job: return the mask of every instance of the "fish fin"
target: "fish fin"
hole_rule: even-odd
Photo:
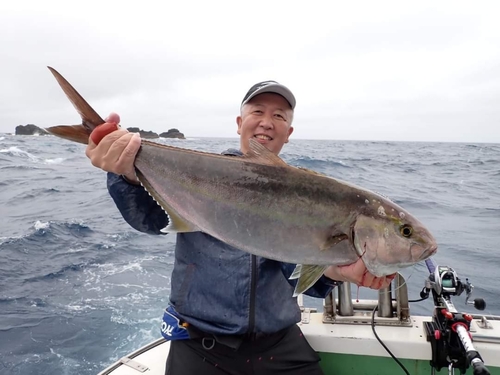
[[[349,239],[348,235],[343,233],[339,234],[336,234],[330,237],[320,246],[320,250],[323,251],[327,250],[335,246],[341,242],[345,240]]]
[[[323,173],[312,170],[302,167],[298,166],[296,168],[302,171],[310,173],[316,175],[326,177],[330,177]]]
[[[44,129],[51,134],[68,140],[85,144],[88,144],[89,137],[89,133],[87,129],[82,125],[60,125],[46,128]]]
[[[280,157],[273,153],[264,146],[254,139],[252,137],[249,141],[250,150],[246,153],[244,157],[248,160],[254,161],[261,164],[283,166],[289,166]]]
[[[80,115],[82,119],[82,124],[87,131],[89,135],[95,127],[105,122],[87,102],[83,98],[63,76],[54,69],[48,65],[48,68],[54,76],[67,97]]]
[[[291,280],[299,278],[301,273],[302,265],[303,264],[297,264],[294,270],[290,276],[289,279]]]
[[[164,200],[161,197],[154,188],[140,171],[136,167],[136,174],[141,184],[156,202],[156,203],[160,205],[167,215],[169,224],[164,228],[160,230],[163,233],[179,233],[200,231],[195,226],[181,217],[174,208],[173,208]]]
[[[295,297],[303,293],[316,283],[324,273],[328,267],[328,265],[302,265],[298,264],[290,277],[290,279],[298,278],[293,295]]]
[[[165,233],[177,233],[194,232],[199,230],[190,223],[184,220],[179,216],[177,214],[173,209],[169,208],[165,211],[168,216],[169,224],[164,228],[159,231]]]

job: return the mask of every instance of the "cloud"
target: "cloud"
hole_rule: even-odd
[[[500,94],[500,27],[495,16],[500,6],[495,2],[482,2],[471,7],[466,1],[418,2],[381,1],[335,2],[257,1],[246,3],[227,1],[145,1],[141,3],[125,1],[92,1],[76,3],[49,0],[44,2],[18,1],[0,5],[0,88],[0,132],[12,132],[17,124],[35,123],[40,126],[78,122],[79,118],[46,68],[49,64],[62,73],[102,116],[112,111],[120,113],[124,124],[160,132],[175,126],[189,136],[236,137],[235,118],[246,90],[256,82],[269,79],[277,80],[292,88],[298,100],[293,137],[324,139],[420,140],[435,141],[500,142],[500,132],[495,131],[500,115],[497,104]]]

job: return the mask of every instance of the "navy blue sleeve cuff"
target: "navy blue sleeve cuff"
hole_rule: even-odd
[[[168,216],[141,185],[132,184],[126,181],[122,176],[108,172],[107,181],[108,190],[116,205],[126,222],[135,229],[142,232],[150,234],[161,234],[160,230],[168,225]]]

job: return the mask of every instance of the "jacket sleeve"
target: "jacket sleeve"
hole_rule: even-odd
[[[108,190],[121,214],[127,223],[135,229],[142,232],[150,234],[161,234],[160,230],[167,226],[168,222],[168,216],[143,187],[138,185],[134,185],[127,182],[119,175],[108,173],[107,178],[107,184]]]
[[[309,296],[319,298],[325,298],[333,289],[333,288],[339,284],[339,282],[333,280],[323,275],[313,286],[303,293]],[[289,277],[293,272],[297,264],[293,264],[281,262],[281,266],[283,273],[287,279],[287,280],[294,288],[298,280],[294,279],[290,280]]]

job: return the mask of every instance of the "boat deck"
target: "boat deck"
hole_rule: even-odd
[[[351,375],[367,373],[365,369],[370,369],[370,374],[377,374],[377,367],[381,374],[387,375],[393,373],[388,368],[394,366],[394,373],[401,373],[401,370],[375,337],[370,324],[366,323],[371,319],[369,315],[356,324],[331,323],[323,323],[324,313],[310,313],[306,311],[303,315],[303,321],[299,325],[313,348],[321,354],[322,364],[326,374],[333,373],[338,375],[347,374]],[[424,322],[430,321],[431,317],[416,316],[411,318],[411,324],[405,326],[377,325],[375,329],[379,337],[398,359],[402,359],[404,364],[409,368],[412,375],[430,373],[431,346],[426,337]],[[137,375],[143,373],[150,375],[164,375],[165,364],[170,344],[163,339],[160,339],[130,354],[101,372],[99,375]],[[483,359],[492,374],[500,374],[500,320],[488,320],[490,328],[482,328],[481,319],[476,319],[471,322],[471,331],[476,349],[480,352]]]

